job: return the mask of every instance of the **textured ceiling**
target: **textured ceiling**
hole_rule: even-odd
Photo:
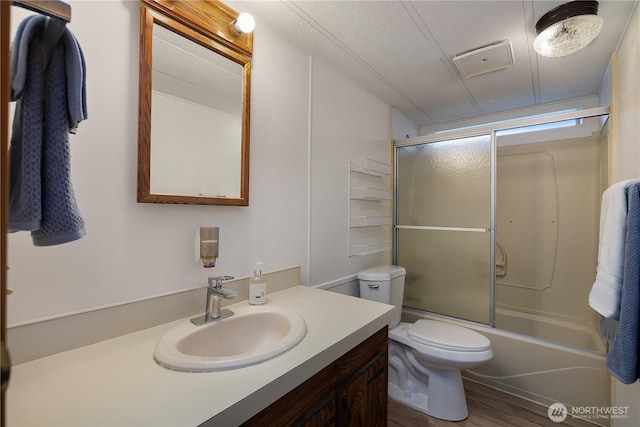
[[[239,1],[238,8],[253,13],[259,25],[263,24],[290,42],[336,69],[421,126],[452,121],[492,113],[596,94],[599,90],[611,56],[616,49],[636,1],[601,1],[599,14],[604,20],[604,27],[597,39],[580,52],[563,58],[545,58],[537,55],[532,46],[535,35],[535,22],[548,11],[565,2],[561,1],[514,0],[498,1],[346,1],[263,1]],[[502,40],[509,40],[513,47],[515,63],[513,67],[462,80],[452,60],[455,55]]]

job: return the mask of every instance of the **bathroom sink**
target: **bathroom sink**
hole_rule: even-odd
[[[188,320],[165,333],[158,342],[154,351],[154,357],[158,363],[167,368],[181,371],[196,372],[205,372],[240,368],[259,363],[277,356],[296,346],[306,335],[307,328],[304,319],[294,311],[278,307],[266,306],[241,306],[233,308],[234,316],[211,322],[197,327]]]

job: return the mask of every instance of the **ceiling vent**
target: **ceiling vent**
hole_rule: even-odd
[[[505,40],[488,45],[453,56],[453,62],[464,79],[494,71],[511,67],[514,65],[513,51],[510,40]]]

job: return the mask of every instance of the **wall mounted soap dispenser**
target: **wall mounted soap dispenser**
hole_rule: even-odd
[[[204,268],[210,268],[215,267],[216,261],[219,256],[219,227],[200,227],[196,234],[196,252],[197,262],[202,264]]]

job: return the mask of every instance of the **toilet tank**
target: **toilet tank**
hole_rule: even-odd
[[[403,267],[391,265],[385,265],[372,268],[362,271],[358,275],[360,290],[360,297],[366,299],[393,305],[395,306],[392,319],[389,323],[389,329],[400,322],[403,299],[404,286],[404,282],[406,271]]]

